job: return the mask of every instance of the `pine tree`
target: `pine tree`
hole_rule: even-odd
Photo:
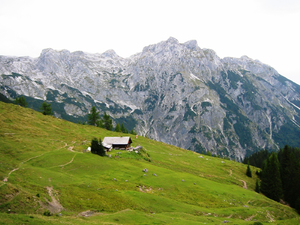
[[[101,120],[97,120],[96,125],[96,126],[101,128],[105,128],[104,125],[103,119],[99,119]]]
[[[247,167],[246,174],[248,177],[252,177],[252,173],[250,167],[249,160],[248,162],[248,166]]]
[[[101,138],[100,137],[99,142],[97,138],[93,138],[91,142],[91,151],[93,154],[97,154],[101,156],[105,156],[106,154],[105,150],[102,144]]]
[[[106,152],[102,144],[102,141],[100,137],[99,139],[99,146],[98,155],[103,156],[107,155],[106,154]]]
[[[98,139],[97,138],[93,138],[91,142],[91,153],[96,154],[98,154],[99,146]]]
[[[52,108],[51,109],[51,104],[49,104],[45,102],[43,102],[41,107],[40,108],[40,109],[44,115],[53,115]]]
[[[88,124],[91,125],[97,126],[97,120],[101,119],[100,118],[99,115],[99,111],[98,113],[95,106],[92,106],[92,108],[90,114],[89,113],[87,117],[88,119]]]
[[[291,193],[292,183],[292,172],[293,168],[292,167],[294,166],[292,162],[291,154],[292,154],[290,147],[286,145],[283,150],[281,149],[278,155],[280,159],[281,171],[282,189],[283,187],[284,200],[290,203],[293,199],[294,197],[294,193]]]
[[[117,123],[115,128],[115,132],[121,132],[121,128],[119,123]]]
[[[121,129],[122,133],[126,133],[126,130],[124,124],[122,122],[121,127]]]
[[[267,197],[279,202],[282,197],[282,187],[280,175],[280,167],[278,159],[276,154],[272,153],[265,163],[262,174],[261,187],[261,192],[267,196]]]
[[[130,134],[136,135],[137,134],[135,130],[131,130]]]
[[[106,111],[103,117],[103,122],[104,128],[108,130],[112,130],[113,126],[112,124],[112,120],[109,115],[106,114]]]
[[[26,100],[24,96],[20,96],[22,97],[16,98],[15,103],[23,107],[28,107],[28,102],[27,104]]]
[[[255,192],[259,193],[260,192],[260,188],[259,181],[258,178],[256,181]]]

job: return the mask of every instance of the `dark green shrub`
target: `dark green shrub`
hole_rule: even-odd
[[[47,210],[42,214],[45,216],[51,216],[51,214],[49,210]]]

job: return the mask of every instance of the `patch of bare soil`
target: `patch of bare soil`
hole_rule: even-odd
[[[76,152],[73,150],[74,146],[70,146],[69,148],[68,146],[68,150],[72,152]]]
[[[250,221],[258,214],[254,214],[256,215],[253,215],[245,219],[245,221]]]
[[[275,221],[269,212],[270,211],[266,211],[267,213],[266,217],[270,219],[269,223],[270,222],[274,222]]]
[[[62,205],[59,202],[53,195],[53,187],[48,187],[47,185],[46,189],[47,188],[48,193],[51,198],[51,202],[46,199],[46,203],[40,202],[39,202],[42,207],[49,210],[52,214],[58,213],[62,211],[64,209]]]
[[[83,212],[82,212],[78,214],[78,216],[87,217],[89,217],[95,214],[97,212],[88,210]]]
[[[138,187],[140,191],[145,193],[146,192],[151,192],[152,190],[151,186],[150,188],[149,186],[148,188],[143,185],[144,186],[138,185],[140,186],[136,186]]]
[[[244,180],[240,180],[242,183],[243,181],[243,188],[246,189],[247,189],[247,184]]]

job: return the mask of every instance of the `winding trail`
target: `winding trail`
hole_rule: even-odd
[[[244,189],[247,189],[247,183],[243,180],[239,180],[242,182],[243,182],[244,185],[243,186]]]
[[[42,156],[46,153],[48,152],[45,152],[37,156],[32,157],[26,160],[21,162],[18,167],[12,170],[8,173],[7,177],[4,177],[3,181],[1,182],[3,182],[0,186],[1,187],[6,184],[7,181],[8,183],[8,180],[11,174],[19,169],[20,165],[25,163],[31,160]],[[76,156],[75,154],[71,161],[63,165],[60,166],[63,166],[67,165],[73,162],[75,156]],[[64,143],[65,145],[57,149],[58,150],[66,147],[69,145],[66,143]],[[74,146],[72,146],[67,149],[71,151],[72,152],[76,152],[73,150]]]
[[[56,167],[63,167],[67,165],[72,163],[74,159],[77,154],[75,154],[71,160],[70,162],[69,160],[69,162],[65,164],[59,165]]]
[[[243,187],[244,189],[248,189],[247,186],[247,185],[246,181],[242,180],[238,180],[242,182],[243,182]],[[232,176],[233,173],[231,168],[230,171],[229,176]],[[234,179],[238,179],[236,178],[234,177]]]
[[[12,173],[17,170],[19,169],[20,165],[25,163],[35,158],[41,157],[41,156],[45,154],[44,152],[43,154],[36,156],[30,158],[24,161],[19,164],[19,167],[14,169],[9,172],[7,177],[4,177],[3,182],[4,182],[0,187],[4,185],[4,183],[5,185],[7,181],[8,183],[8,179],[11,174]]]

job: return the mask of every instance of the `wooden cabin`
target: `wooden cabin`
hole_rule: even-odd
[[[131,146],[132,141],[130,137],[124,137],[120,136],[122,137],[105,137],[102,142],[103,143],[107,145],[111,145],[113,149],[123,149],[125,150],[130,148]]]

